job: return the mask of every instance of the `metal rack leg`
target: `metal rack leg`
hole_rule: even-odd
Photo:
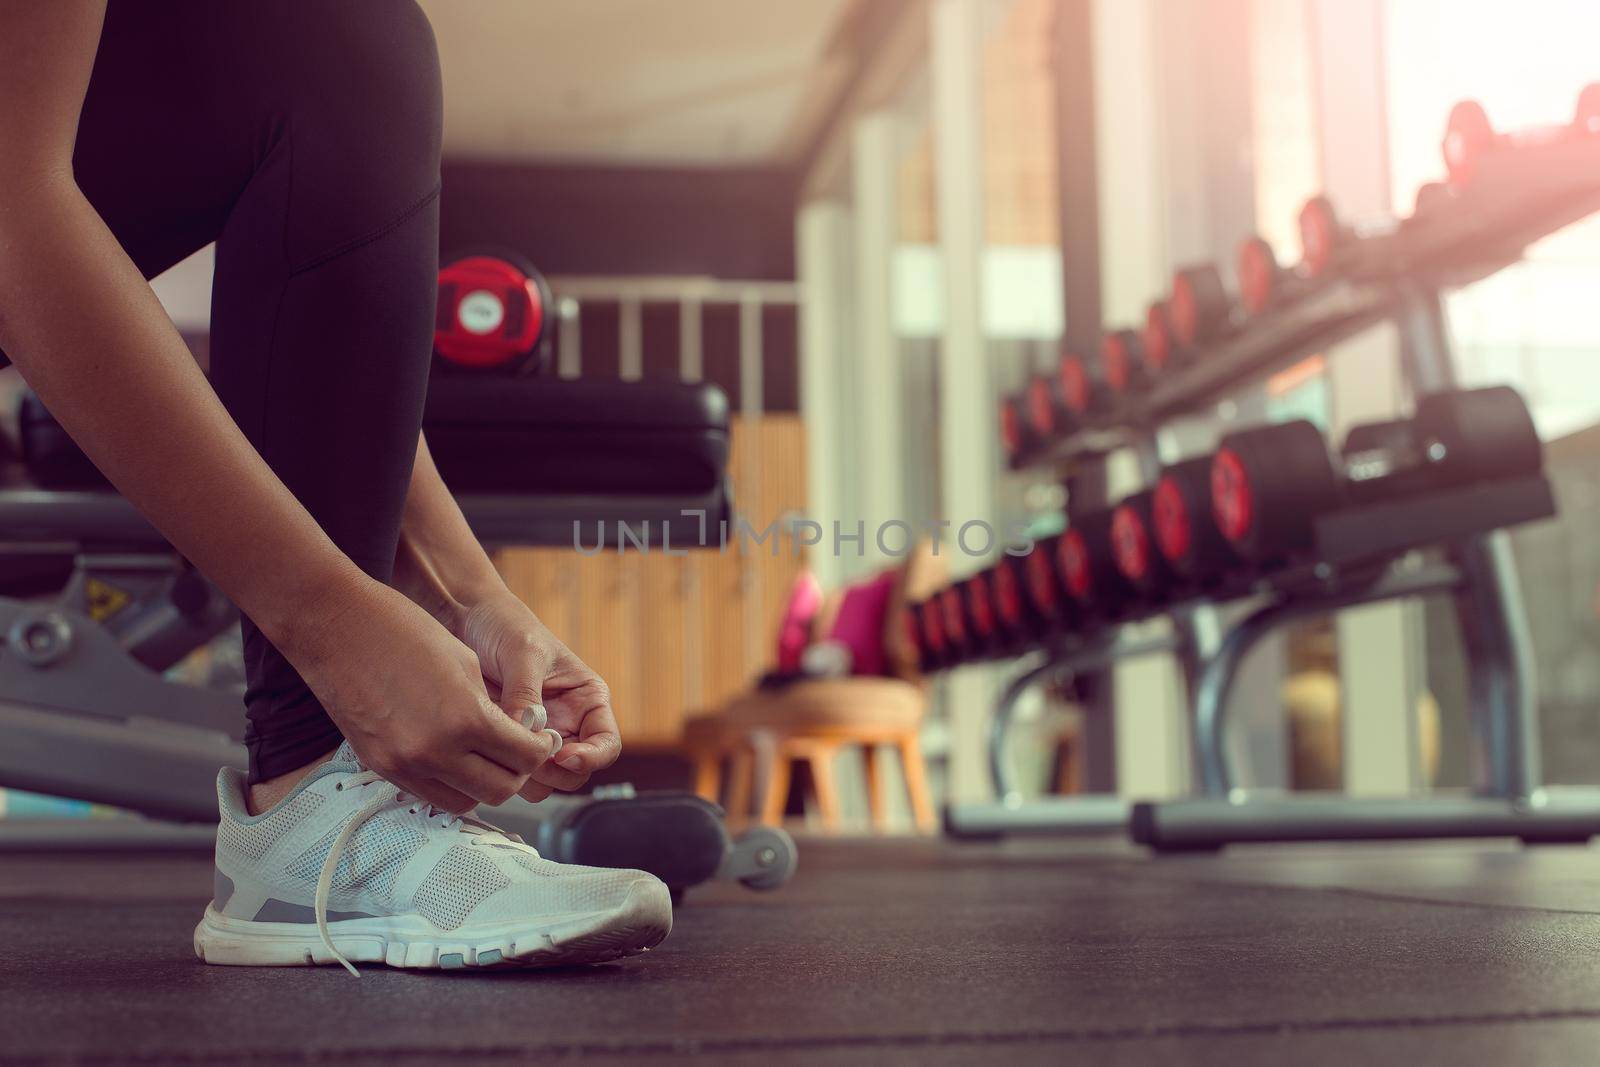
[[[1531,796],[1542,787],[1538,710],[1532,648],[1507,534],[1503,530],[1461,546],[1456,555],[1466,581],[1456,603],[1471,671],[1473,718],[1481,749],[1481,786],[1489,794],[1517,798]]]
[[[1533,796],[1542,786],[1536,676],[1530,637],[1508,534],[1501,530],[1452,547],[1464,580],[1456,607],[1470,664],[1474,728],[1479,742],[1480,788],[1492,795],[1517,798]],[[1453,387],[1456,383],[1446,319],[1438,292],[1416,287],[1405,294],[1400,316],[1402,363],[1414,393],[1426,393]]]
[[[1023,695],[1043,679],[1061,672],[1060,660],[1054,655],[1047,655],[1020,672],[1008,683],[997,702],[990,724],[988,743],[989,768],[995,795],[1004,803],[1015,803],[1020,800],[1022,793],[1015,780],[1008,756],[1008,740],[1015,718],[1017,705]]]
[[[1007,759],[1008,741],[1021,695],[1046,677],[1067,677],[1077,672],[1099,668],[1122,658],[1180,650],[1180,641],[1167,636],[1142,641],[1124,641],[1107,638],[1078,648],[1049,648],[1041,661],[1026,666],[1005,688],[996,706],[989,736],[989,766],[998,800],[993,802],[950,805],[945,812],[945,833],[958,838],[993,838],[1011,834],[1077,834],[1121,831],[1127,826],[1127,802],[1114,795],[1080,795],[1025,800]]]
[[[1245,655],[1269,634],[1295,619],[1361,604],[1457,588],[1461,579],[1455,568],[1435,567],[1387,576],[1367,587],[1323,596],[1304,596],[1277,601],[1260,608],[1235,625],[1223,641],[1216,654],[1206,661],[1195,688],[1196,744],[1201,764],[1203,792],[1209,796],[1224,797],[1233,789],[1234,779],[1227,751],[1227,711],[1229,695]]]

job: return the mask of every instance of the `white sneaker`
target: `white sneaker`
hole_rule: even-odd
[[[226,768],[218,776],[220,818],[216,849],[215,894],[194,934],[195,953],[208,964],[307,965],[338,962],[356,974],[352,961],[386,963],[395,967],[550,966],[602,962],[640,953],[662,942],[672,927],[668,887],[647,872],[559,864],[542,858],[521,840],[476,819],[439,812],[363,768],[347,743],[328,762],[315,769],[282,802],[258,817],[247,814],[244,775]]]

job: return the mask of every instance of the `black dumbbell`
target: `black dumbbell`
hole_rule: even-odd
[[[1066,590],[1058,565],[1060,534],[1039,539],[1023,560],[1023,580],[1029,604],[1044,630],[1063,630],[1075,628],[1078,613]]]
[[[1138,589],[1122,574],[1117,565],[1112,540],[1112,509],[1098,509],[1071,517],[1069,528],[1062,534],[1056,548],[1056,562],[1064,587],[1080,613],[1096,620],[1116,618],[1138,595]]]
[[[924,672],[930,672],[937,668],[936,658],[925,636],[922,619],[922,602],[908,600],[901,610],[899,623],[907,645],[913,652],[918,669]]]
[[[1168,306],[1174,336],[1180,347],[1190,348],[1210,342],[1228,333],[1232,328],[1232,302],[1216,264],[1206,263],[1180,269],[1174,276]]]
[[[1253,561],[1301,554],[1312,548],[1316,518],[1344,506],[1424,493],[1477,482],[1536,475],[1542,468],[1542,447],[1526,405],[1515,391],[1504,386],[1429,394],[1419,399],[1414,417],[1353,428],[1337,460],[1331,456],[1318,428],[1304,420],[1228,434],[1212,461],[1212,500],[1216,525],[1242,558]]]
[[[1211,495],[1213,515],[1217,527],[1240,557],[1254,561],[1303,553],[1312,546],[1313,517],[1338,505],[1339,487],[1320,428],[1306,419],[1250,429],[1227,434],[1211,463]]]
[[[1008,460],[1013,463],[1017,462],[1031,449],[1033,442],[1032,437],[1027,429],[1025,417],[1021,410],[1024,402],[1021,396],[1008,396],[1001,399],[998,410],[999,429],[1002,446]]]
[[[1481,103],[1470,100],[1459,102],[1451,110],[1442,144],[1442,152],[1451,184],[1464,187],[1473,180],[1484,158],[1501,151],[1532,147],[1574,138],[1600,135],[1600,83],[1590,83],[1580,92],[1572,121],[1565,125],[1554,125],[1504,133],[1496,133]]]
[[[1296,271],[1280,266],[1270,245],[1260,236],[1250,236],[1239,245],[1237,267],[1241,306],[1252,315],[1261,313],[1274,304],[1290,298],[1304,289],[1305,278]]]
[[[994,654],[1005,650],[1010,644],[1011,636],[1003,625],[997,609],[991,571],[979,571],[957,583],[955,588],[961,597],[967,631],[970,637],[970,645],[974,655]]]
[[[1019,647],[1032,643],[1053,628],[1057,611],[1047,612],[1048,604],[1042,606],[1030,588],[1029,562],[1037,552],[1037,548],[1023,556],[1002,555],[990,571],[989,584],[999,625],[1011,645]],[[1047,576],[1050,592],[1046,595],[1055,596],[1054,574]]]
[[[1152,511],[1153,488],[1129,495],[1112,510],[1110,534],[1113,561],[1121,574],[1147,604],[1157,604],[1170,593],[1177,583],[1177,576],[1156,544]]]
[[[927,645],[921,624],[920,603],[907,603],[902,608],[900,614],[900,624],[906,645],[911,651],[919,671],[930,672],[938,668],[931,650]]]
[[[1069,432],[1075,432],[1109,412],[1113,406],[1113,395],[1097,363],[1076,352],[1066,351],[1059,358],[1055,388],[1066,417]]]
[[[1002,442],[1013,465],[1022,457],[1042,450],[1053,441],[1070,433],[1080,425],[1079,416],[1066,404],[1060,374],[1034,374],[1021,393],[1002,399],[1000,410],[1000,423]]]
[[[1298,297],[1320,279],[1340,272],[1361,250],[1363,241],[1389,237],[1399,230],[1433,214],[1455,197],[1451,189],[1442,183],[1432,182],[1419,187],[1412,216],[1404,219],[1373,219],[1354,224],[1341,219],[1329,198],[1321,195],[1309,199],[1302,207],[1297,219],[1301,245],[1301,262],[1293,267],[1281,267],[1267,241],[1255,235],[1239,245],[1238,266],[1241,305],[1249,314],[1258,314],[1274,304]]]
[[[939,670],[950,666],[954,661],[949,643],[945,635],[942,608],[936,594],[911,607],[917,631],[917,644],[922,656],[923,670]]]
[[[1298,217],[1302,261],[1296,272],[1301,279],[1314,280],[1339,273],[1361,252],[1363,243],[1390,236],[1413,222],[1437,210],[1453,195],[1447,187],[1439,183],[1427,183],[1419,189],[1414,214],[1405,220],[1387,217],[1351,223],[1341,219],[1328,196],[1316,196],[1306,202]]]
[[[944,663],[942,649],[936,647],[925,623],[927,601],[919,601],[905,606],[901,610],[901,624],[906,632],[906,639],[917,657],[917,669],[927,673],[940,669]]]
[[[965,598],[959,586],[952,585],[941,590],[937,595],[937,604],[950,659],[954,663],[967,662],[979,652],[968,616]]]
[[[1395,495],[1540,474],[1543,467],[1543,450],[1532,416],[1520,395],[1508,386],[1430,393],[1418,399],[1415,416],[1399,425],[1381,424],[1373,430],[1353,427],[1341,452],[1351,499],[1358,502],[1389,498]]]
[[[1239,559],[1228,541],[1219,530],[1213,517],[1212,496],[1213,457],[1208,455],[1180,462],[1165,469],[1154,486],[1151,503],[1151,523],[1156,547],[1172,571],[1186,583],[1202,587],[1216,584],[1239,565]]]
[[[1108,333],[1102,338],[1101,361],[1105,381],[1114,394],[1124,396],[1148,388],[1152,378],[1152,371],[1141,332],[1131,329],[1119,329]]]
[[[1075,420],[1065,402],[1058,374],[1036,374],[1031,377],[1024,395],[1025,401],[1022,409],[1030,432],[1041,441],[1053,441],[1071,431],[1075,426]]]
[[[1158,300],[1148,306],[1145,324],[1140,334],[1146,364],[1153,376],[1172,372],[1188,362],[1193,349],[1178,342],[1173,331],[1169,302]]]

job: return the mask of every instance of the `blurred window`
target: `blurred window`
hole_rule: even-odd
[[[1483,104],[1497,130],[1570,122],[1580,88],[1600,78],[1595,42],[1600,39],[1600,5],[1590,0],[1537,0],[1516,4],[1463,3],[1458,0],[1387,0],[1389,138],[1395,212],[1408,213],[1418,185],[1442,176],[1440,144],[1448,111],[1457,100],[1472,98]],[[1464,380],[1471,383],[1507,382],[1520,388],[1528,398],[1547,440],[1600,421],[1600,317],[1595,310],[1600,284],[1600,219],[1590,218],[1534,245],[1523,262],[1448,297],[1449,316]]]

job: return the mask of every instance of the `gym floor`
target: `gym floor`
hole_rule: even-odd
[[[209,890],[210,860],[192,855],[10,856],[0,867],[0,1064],[68,1061],[178,1063],[334,1060],[361,1064],[668,1061],[857,1064],[1060,1063],[1076,1056],[1102,1063],[1282,1064],[1591,1062],[1600,1043],[1600,851],[1474,843],[1246,848],[1219,855],[1151,858],[1122,845],[1055,842],[959,845],[934,840],[802,842],[802,871],[788,887],[767,895],[719,884],[691,894],[667,943],[642,958],[584,970],[408,973],[369,968],[358,982],[334,967],[312,971],[205,967],[192,958],[189,933]]]

